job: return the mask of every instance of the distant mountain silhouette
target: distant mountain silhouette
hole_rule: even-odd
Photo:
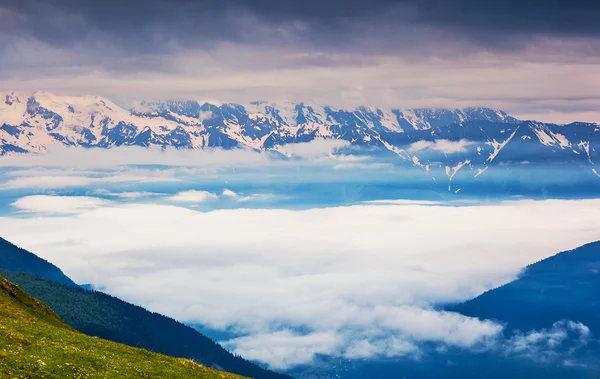
[[[452,306],[448,309],[468,316],[498,320],[506,324],[507,328],[525,330],[547,328],[558,320],[564,319],[582,322],[593,331],[600,333],[600,241],[591,243],[570,251],[563,252],[534,264],[526,268],[520,278],[499,288],[489,291],[478,297],[465,303]]]
[[[75,287],[78,286],[57,267],[49,262],[17,246],[0,237],[0,268],[16,272],[26,272],[59,283]]]

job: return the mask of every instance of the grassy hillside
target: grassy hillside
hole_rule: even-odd
[[[9,243],[0,243],[0,274],[24,290],[50,307],[67,324],[82,333],[176,357],[189,358],[206,366],[258,379],[290,379],[290,376],[273,372],[232,354],[210,339],[194,329],[165,316],[155,313],[100,292],[87,291],[67,283],[63,284],[34,275],[38,272],[53,272],[56,267],[32,254]],[[19,258],[20,263],[26,261],[34,264],[31,272],[28,264],[18,265],[18,273],[8,269],[12,258]],[[31,259],[30,255],[40,260]]]
[[[290,378],[289,376],[269,371],[230,353],[213,341],[195,330],[168,317],[147,311],[143,308],[127,303],[119,299],[100,292],[90,291],[57,283],[25,273],[16,273],[0,269],[0,274],[46,304],[54,311],[69,325],[83,333],[173,356],[189,358],[206,366],[259,379],[264,378]]]
[[[179,359],[84,335],[68,327],[50,308],[27,294],[15,285],[0,276],[0,377],[5,378],[177,378],[228,379],[242,378],[235,375],[212,370],[185,359]]]
[[[18,247],[4,239],[0,238],[0,268],[6,269],[11,271],[20,272],[27,272],[65,285],[76,286],[76,284],[69,278],[57,267],[45,260],[25,250]]]

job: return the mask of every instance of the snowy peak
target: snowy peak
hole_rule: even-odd
[[[314,123],[319,124],[359,125],[370,128],[381,128],[388,131],[399,132],[410,130],[422,130],[467,121],[484,120],[498,122],[514,122],[518,121],[501,110],[484,108],[446,109],[419,109],[409,110],[405,109],[368,107],[360,106],[354,109],[340,109],[328,106],[320,106],[313,104],[285,102],[279,103],[273,103],[265,101],[257,101],[242,105],[238,104],[191,101],[166,101],[162,102],[140,102],[130,110],[134,114],[147,116],[172,117],[183,116],[197,119],[207,117],[201,117],[201,113],[209,113],[214,116],[229,120],[235,120],[239,124],[246,117],[269,119],[280,126],[297,127],[304,124]]]
[[[562,126],[531,121],[520,121],[498,109],[476,107],[461,109],[420,108],[416,109],[384,108],[362,106],[346,109],[311,103],[303,103],[258,101],[245,104],[222,103],[200,100],[174,101],[138,101],[129,109],[125,109],[107,99],[96,96],[60,96],[45,92],[27,93],[0,93],[0,155],[43,151],[52,146],[110,147],[127,145],[168,147],[194,149],[209,147],[231,148],[244,147],[260,150],[279,150],[283,144],[308,142],[321,138],[345,140],[358,147],[365,147],[371,152],[379,152],[396,157],[408,164],[420,167],[433,174],[436,170],[450,183],[465,175],[477,179],[489,172],[490,166],[542,162],[578,162],[596,178],[598,157],[600,150],[600,128],[597,124],[575,123]]]

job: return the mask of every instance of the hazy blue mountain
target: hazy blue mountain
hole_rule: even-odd
[[[450,307],[450,310],[474,317],[499,320],[507,325],[509,329],[527,330],[549,328],[558,320],[572,320],[581,322],[590,328],[592,332],[600,333],[600,241],[558,254],[527,267],[519,279],[499,288],[490,291],[468,302]]]
[[[383,378],[432,379],[436,378],[453,379],[478,378],[501,379],[509,378],[530,379],[593,379],[600,377],[600,343],[597,338],[600,331],[600,242],[595,242],[570,251],[566,251],[527,267],[518,279],[464,303],[445,307],[446,310],[461,313],[468,316],[495,320],[506,325],[504,336],[491,350],[478,352],[456,349],[441,351],[432,349],[418,360],[404,359],[378,359],[354,361],[323,357],[313,366],[292,371],[296,377],[309,379],[316,371],[323,378],[357,379],[366,377]]]
[[[16,272],[26,272],[59,283],[69,286],[76,287],[78,286],[57,267],[49,262],[25,250],[20,248],[4,239],[0,238],[0,268]]]

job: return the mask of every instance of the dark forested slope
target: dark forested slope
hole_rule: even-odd
[[[26,272],[60,283],[72,286],[76,286],[76,284],[62,272],[59,268],[47,261],[17,246],[0,237],[0,268],[16,272]]]

